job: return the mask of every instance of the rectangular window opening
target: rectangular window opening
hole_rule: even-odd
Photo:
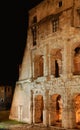
[[[30,29],[32,30],[33,42],[33,46],[37,45],[36,44],[37,32],[36,33],[37,29],[36,31],[36,26],[34,26]]]
[[[59,7],[62,7],[62,1],[59,1]]]

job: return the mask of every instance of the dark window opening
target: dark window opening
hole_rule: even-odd
[[[62,5],[62,1],[59,1],[59,7],[63,6]]]
[[[55,76],[56,78],[59,77],[59,66],[57,62],[57,60],[55,60]]]
[[[34,47],[36,45],[36,41],[34,41],[33,44]]]
[[[7,92],[7,88],[5,86],[5,94]]]
[[[33,46],[37,45],[36,44],[36,26],[34,26],[31,28],[32,30],[33,42]]]
[[[33,24],[37,23],[37,16],[34,16],[33,19]]]

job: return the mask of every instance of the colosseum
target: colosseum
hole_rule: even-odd
[[[29,19],[28,23],[27,36],[26,46],[24,54],[21,68],[18,81],[16,83],[15,90],[12,103],[10,112],[9,119],[15,120],[28,123],[31,124],[41,124],[45,126],[59,126],[62,128],[76,128],[79,123],[80,126],[80,0],[43,0],[42,2],[37,5],[33,8],[29,10],[28,15],[29,13]]]

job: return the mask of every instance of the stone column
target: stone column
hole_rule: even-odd
[[[71,129],[76,127],[76,117],[75,110],[72,100],[71,102],[71,97],[68,97],[67,100],[67,105],[64,101],[63,105],[62,116],[62,127],[67,128],[71,128]]]
[[[62,72],[64,76],[65,79],[67,75],[67,47],[65,42],[64,48],[65,49],[61,52],[63,57],[62,58]]]
[[[30,124],[34,123],[33,122],[33,91],[31,89],[31,100],[30,109],[30,113],[31,115]]]
[[[30,53],[31,57],[31,78],[33,81],[34,75],[34,61],[33,56],[33,52]]]
[[[49,99],[49,125],[52,126],[50,125],[55,125],[56,123],[56,101],[55,100],[53,101],[52,102],[50,97],[52,96],[50,94]]]
[[[49,65],[48,69],[49,73],[48,71],[48,75],[51,75],[51,58],[50,57],[52,56],[48,55],[48,67]]]
[[[49,67],[48,63],[49,65],[48,61],[49,63],[48,58],[48,48],[46,44],[46,47],[44,49],[45,55],[43,56],[44,62],[44,76],[48,76],[49,71]]]
[[[33,95],[33,123],[35,123],[35,95]]]
[[[20,121],[20,123],[23,119],[22,120],[23,112],[23,105],[21,103],[18,107],[18,121]]]
[[[67,128],[75,128],[76,126],[76,120],[75,122],[76,118],[75,117],[73,108],[69,108],[65,107],[67,108],[63,108],[62,121],[62,127]]]
[[[44,104],[43,117],[43,124],[46,126],[50,125],[49,124],[49,108],[48,110],[49,106],[48,107],[49,103],[48,99],[49,91],[47,90],[45,91],[44,100]]]

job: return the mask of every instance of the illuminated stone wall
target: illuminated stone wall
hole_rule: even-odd
[[[43,2],[29,11],[29,17],[28,34],[26,46],[23,59],[22,66],[19,77],[19,80],[17,81],[12,104],[10,115],[9,119],[14,119],[32,124],[33,123],[41,123],[46,126],[51,125],[59,125],[60,127],[69,128],[75,128],[77,123],[79,122],[79,117],[80,105],[78,110],[76,110],[77,108],[76,102],[80,102],[80,100],[78,100],[80,93],[80,63],[79,59],[80,55],[80,15],[79,11],[80,7],[80,1],[78,0],[77,1],[71,0],[44,0]],[[79,55],[78,56],[78,64],[76,66],[75,63],[75,54]],[[75,72],[76,68],[78,70]]]

